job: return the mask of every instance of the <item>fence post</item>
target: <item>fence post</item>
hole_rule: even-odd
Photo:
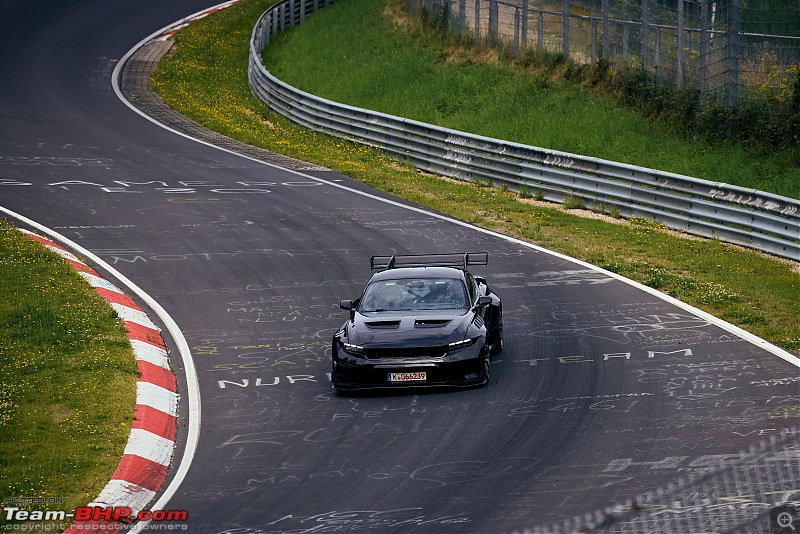
[[[622,22],[623,28],[623,57],[626,63],[629,61],[629,41],[630,35],[629,24],[626,22]]]
[[[661,63],[660,59],[661,51],[661,26],[656,26],[655,30],[654,51],[654,66],[656,74],[659,75]],[[661,79],[664,77],[657,76]]]
[[[648,27],[649,3],[648,5],[649,0],[641,0],[641,67],[643,71],[647,72],[648,58]]]
[[[677,29],[676,40],[676,88],[681,89],[683,85],[683,72],[684,36],[684,0],[677,0],[677,18],[676,25]]]
[[[289,0],[289,25],[290,27],[294,27],[296,23],[295,17],[295,13],[296,7],[295,0]]]
[[[480,38],[480,4],[481,0],[475,0],[475,35],[476,39]]]
[[[520,27],[521,23],[520,8],[515,6],[514,21],[514,37],[513,39],[515,48],[518,50],[520,49]]]
[[[728,74],[727,100],[728,110],[734,109],[738,102],[739,68],[741,17],[740,0],[731,0],[730,9],[730,20],[728,34],[728,57],[729,61]]]
[[[562,54],[565,58],[569,58],[569,0],[562,0]]]
[[[597,45],[597,22],[595,18],[591,17],[590,16],[591,34],[591,57],[593,65],[597,62],[597,52],[598,54]]]
[[[537,24],[537,49],[540,53],[544,51],[543,44],[543,38],[544,28],[543,19],[543,15],[542,11],[538,11]]]
[[[463,35],[467,31],[466,22],[466,0],[459,0],[459,33]]]
[[[529,0],[523,0],[522,5],[522,15],[521,38],[522,46],[527,48],[528,44],[528,28],[529,6]]]
[[[488,36],[491,41],[497,40],[499,36],[498,31],[498,10],[499,12],[498,0],[489,0],[489,8],[488,31]]]
[[[708,0],[699,0],[700,18],[700,31],[699,54],[698,90],[701,94],[706,92],[707,84],[708,49],[708,27],[709,23],[708,16]]]
[[[601,6],[602,12],[602,54],[604,59],[609,60],[611,59],[610,41],[609,14],[609,0],[602,0]]]

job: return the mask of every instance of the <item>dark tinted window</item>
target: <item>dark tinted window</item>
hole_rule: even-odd
[[[371,283],[366,290],[360,307],[362,312],[424,310],[451,309],[458,309],[469,307],[471,301],[468,297],[463,284],[460,280],[454,279],[420,278],[416,279],[382,280]]]

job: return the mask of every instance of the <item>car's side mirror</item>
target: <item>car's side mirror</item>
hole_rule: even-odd
[[[352,300],[341,300],[340,303],[340,308],[344,310],[352,311],[353,309],[353,304]]]
[[[480,296],[477,301],[477,307],[484,307],[491,304],[492,302],[492,297],[490,296],[486,295],[484,296]]]

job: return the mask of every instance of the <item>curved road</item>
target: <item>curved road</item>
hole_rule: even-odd
[[[192,533],[353,532],[374,528],[381,532],[509,532],[586,513],[666,483],[708,462],[709,455],[729,455],[781,428],[797,425],[797,367],[674,304],[580,264],[416,210],[354,193],[369,188],[327,171],[290,172],[231,155],[171,134],[130,111],[112,92],[110,78],[114,63],[146,35],[213,2],[117,0],[3,0],[0,11],[0,205],[53,228],[97,254],[159,301],[183,330],[193,352],[202,399],[201,443],[185,480],[166,508],[187,510]],[[332,392],[328,382],[330,336],[344,319],[338,300],[355,297],[370,274],[368,259],[371,254],[489,250],[491,263],[483,272],[504,300],[507,348],[493,360],[491,384],[482,389],[343,396]]]

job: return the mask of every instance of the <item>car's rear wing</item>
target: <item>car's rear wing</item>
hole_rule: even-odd
[[[372,270],[385,270],[404,267],[456,267],[465,270],[471,265],[488,265],[488,252],[473,252],[471,253],[431,254],[413,255],[372,256],[370,261]]]

